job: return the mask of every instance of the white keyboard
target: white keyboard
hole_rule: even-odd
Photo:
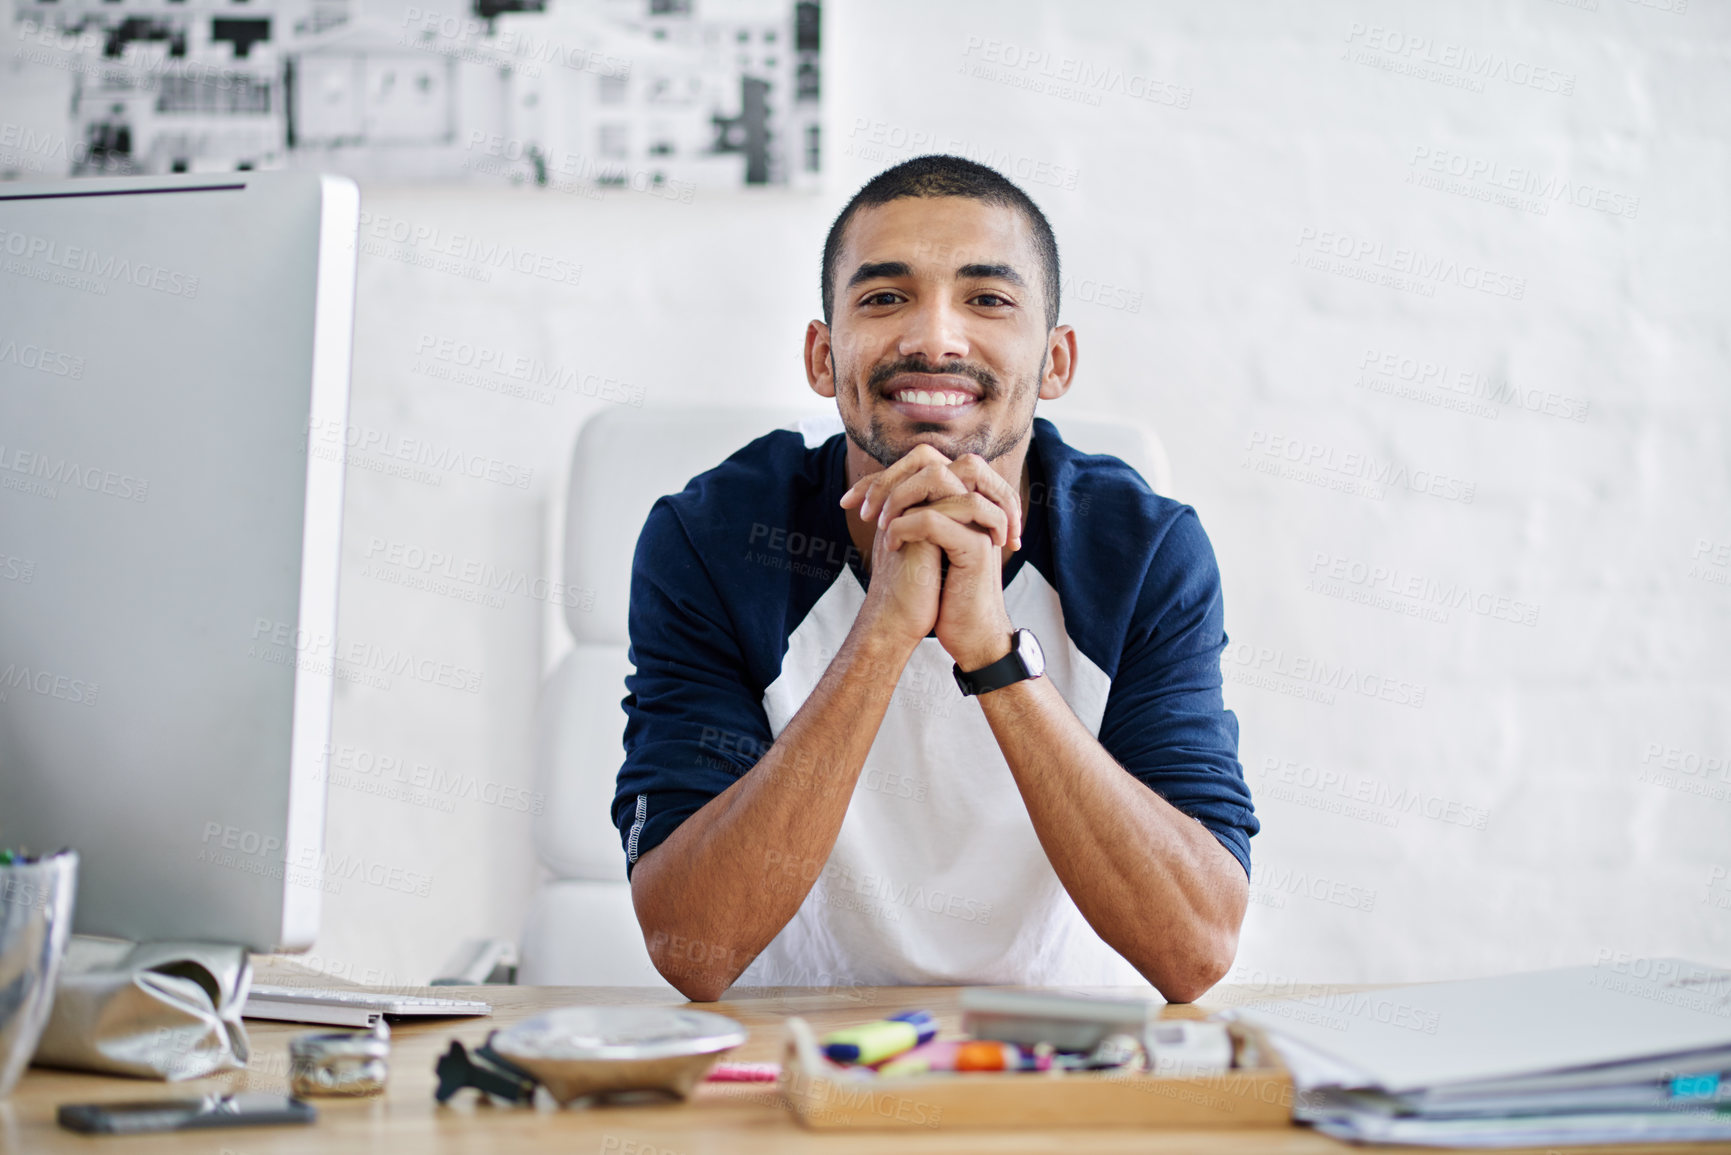
[[[493,1008],[481,1001],[397,994],[361,989],[333,989],[254,985],[250,989],[242,1014],[246,1018],[343,1026],[372,1027],[384,1016],[457,1017],[488,1015]]]

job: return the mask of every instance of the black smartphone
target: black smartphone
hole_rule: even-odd
[[[313,1123],[317,1115],[314,1108],[303,1101],[278,1094],[252,1092],[229,1095],[214,1095],[199,1099],[167,1099],[111,1103],[68,1104],[58,1107],[57,1120],[62,1127],[84,1133],[130,1134],[215,1127]]]

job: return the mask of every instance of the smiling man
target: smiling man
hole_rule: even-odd
[[[843,208],[825,243],[821,284],[825,320],[809,324],[804,357],[811,388],[836,402],[846,432],[811,450],[795,432],[770,433],[653,507],[633,559],[626,748],[612,813],[625,842],[635,907],[655,966],[688,998],[710,1001],[731,985],[959,984],[1085,985],[1149,981],[1172,1001],[1193,1001],[1230,968],[1247,900],[1250,837],[1259,829],[1237,757],[1237,720],[1222,704],[1219,658],[1226,641],[1217,564],[1193,510],[1157,495],[1122,461],[1072,450],[1034,408],[1069,391],[1077,363],[1077,334],[1058,322],[1059,256],[1049,224],[1030,198],[995,171],[956,157],[918,157],[878,175]]]

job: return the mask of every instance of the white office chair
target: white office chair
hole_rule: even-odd
[[[651,964],[632,906],[620,837],[609,816],[616,775],[623,760],[624,678],[629,671],[627,615],[631,563],[638,533],[657,497],[682,490],[690,478],[716,465],[748,442],[775,428],[799,428],[814,446],[842,428],[834,411],[813,415],[810,410],[706,407],[679,410],[615,409],[593,416],[581,429],[573,452],[567,498],[562,579],[572,591],[594,591],[589,610],[567,605],[564,618],[576,644],[543,685],[536,721],[538,787],[546,802],[534,825],[538,856],[554,877],[534,895],[522,939],[517,981],[537,985],[619,985],[668,987]],[[1115,454],[1136,468],[1159,493],[1170,491],[1170,472],[1165,450],[1151,430],[1100,416],[1064,412],[1053,419],[1067,442],[1085,451]]]

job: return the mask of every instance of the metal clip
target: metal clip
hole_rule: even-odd
[[[435,1069],[439,1082],[434,1098],[441,1103],[447,1102],[464,1087],[473,1087],[486,1094],[517,1104],[532,1103],[538,1081],[519,1067],[497,1054],[492,1047],[493,1036],[498,1032],[490,1032],[485,1043],[475,1049],[472,1056],[459,1041],[453,1040],[448,1051],[438,1059]]]

